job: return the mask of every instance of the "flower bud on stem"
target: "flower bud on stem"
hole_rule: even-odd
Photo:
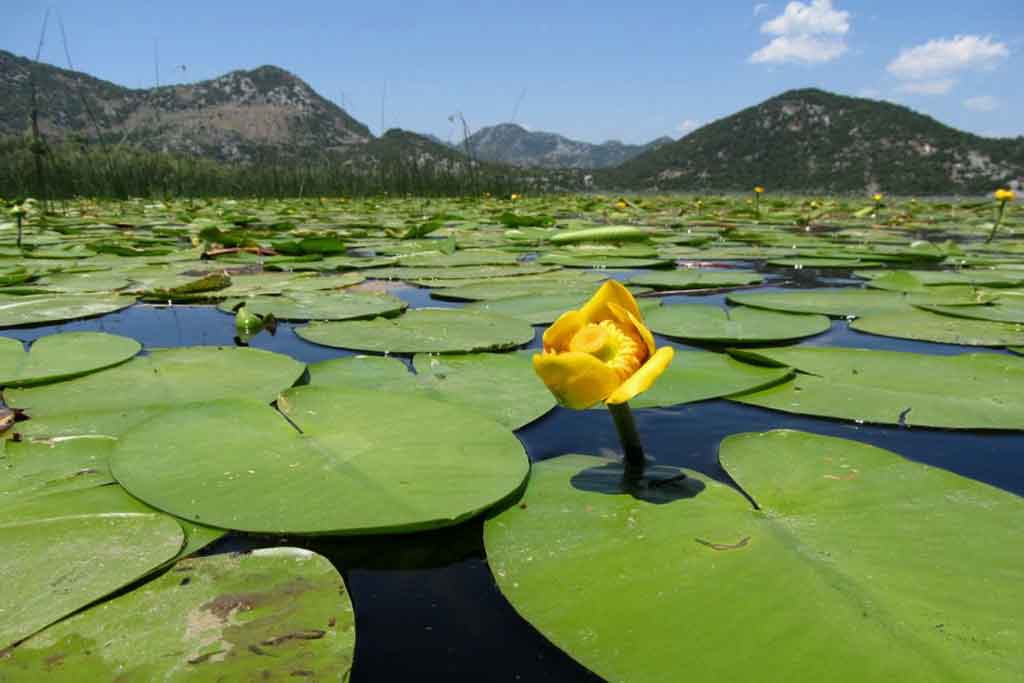
[[[619,404],[606,404],[615,424],[623,450],[626,475],[639,478],[643,474],[645,466],[645,457],[632,413],[627,401]]]

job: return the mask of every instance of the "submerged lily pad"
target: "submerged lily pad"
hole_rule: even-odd
[[[102,315],[123,309],[135,303],[135,297],[112,295],[80,294],[64,294],[56,295],[45,294],[41,295],[21,296],[0,295],[0,327],[8,327],[65,321]]]
[[[795,368],[798,372],[790,382],[730,398],[736,401],[781,411],[873,423],[960,429],[1024,429],[1024,358],[992,353],[949,356],[843,348],[788,347],[775,349],[733,350],[733,355],[756,362],[779,364]]]
[[[305,372],[305,365],[285,355],[251,348],[184,347],[172,349],[158,349],[113,368],[56,385],[4,391],[7,404],[22,409],[33,419],[17,424],[23,434],[51,437],[88,434],[117,435],[155,411],[187,403],[231,397],[247,398],[269,402],[291,385]]]
[[[131,493],[147,503],[181,517],[217,527],[262,533],[402,533],[452,525],[471,517],[516,491],[530,468],[521,444],[508,429],[455,405],[414,396],[385,392],[351,391],[309,386],[288,391],[277,402],[292,424],[267,405],[252,401],[222,400],[167,410],[125,434],[118,443],[110,462],[113,475]]]
[[[346,292],[320,292],[305,294],[297,292],[282,296],[263,296],[240,299],[230,299],[217,306],[221,311],[230,312],[238,303],[244,303],[248,310],[259,315],[273,314],[275,318],[282,320],[346,320],[395,315],[404,310],[408,304],[400,299],[386,294],[369,294]]]
[[[328,681],[347,680],[355,647],[354,613],[341,576],[324,557],[297,548],[279,547],[242,554],[235,553],[185,559],[150,583],[53,626],[15,648],[2,665],[12,678],[72,683],[83,681],[230,680],[286,679]]]
[[[376,352],[409,354],[422,352],[451,353],[512,349],[532,341],[535,332],[529,324],[517,319],[489,314],[463,311],[458,309],[414,309],[395,319],[378,318],[368,321],[317,323],[295,329],[296,334],[306,340],[326,346]]]
[[[793,340],[818,334],[828,330],[832,324],[828,318],[820,315],[792,314],[752,308],[742,306],[724,309],[717,306],[697,304],[667,304],[651,312],[646,319],[648,327],[653,331],[666,336],[697,341],[723,343],[728,342],[739,343]]]
[[[631,277],[629,283],[633,285],[669,290],[704,289],[724,288],[759,284],[764,281],[761,275],[753,271],[737,270],[716,270],[692,268],[659,272],[645,273]]]
[[[122,363],[138,353],[142,347],[138,342],[131,338],[96,332],[68,332],[43,337],[33,341],[27,353],[20,340],[0,337],[0,386],[12,387],[51,382],[77,376]]]
[[[16,506],[6,507],[0,527],[0,544],[5,550],[0,556],[0,574],[5,577],[0,593],[0,649],[7,646],[138,579],[177,555],[185,540],[181,526],[172,518],[156,512],[125,512],[119,509],[97,510],[91,505],[80,511],[75,503],[84,494],[93,499],[97,492],[124,495],[118,487],[108,486],[38,498]]]
[[[798,432],[732,435],[722,443],[720,459],[727,472],[758,506],[756,510],[736,489],[693,473],[671,485],[622,485],[622,465],[590,456],[566,455],[536,464],[523,500],[485,523],[485,547],[498,586],[518,612],[556,645],[606,680],[655,682],[696,681],[776,681],[821,680],[856,683],[885,679],[923,681],[1007,681],[1024,667],[1016,588],[1024,579],[1015,533],[1024,505],[1019,497],[947,472],[907,461],[893,453],[852,441]]]
[[[870,334],[923,341],[974,346],[1003,346],[1024,344],[1024,325],[1017,323],[1006,323],[955,317],[915,308],[906,311],[895,313],[867,315],[850,323],[851,329]]]

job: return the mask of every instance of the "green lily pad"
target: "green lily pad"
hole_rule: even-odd
[[[533,325],[550,324],[566,311],[580,309],[592,295],[591,287],[578,293],[529,295],[472,303],[462,307],[467,311],[477,311],[521,319]],[[660,299],[654,298],[637,299],[637,303],[644,316],[661,305]]]
[[[378,318],[368,321],[317,323],[295,329],[296,334],[310,342],[333,347],[388,353],[453,353],[511,349],[530,342],[534,337],[534,330],[529,324],[517,319],[456,309],[414,309],[395,319]]]
[[[832,324],[827,317],[819,315],[791,314],[740,306],[726,309],[711,305],[693,304],[669,304],[656,309],[647,315],[646,322],[649,328],[655,332],[670,337],[707,342],[722,343],[726,342],[743,343],[793,340],[818,334],[828,330]]]
[[[1024,429],[1024,360],[1013,356],[992,353],[949,356],[843,348],[788,347],[784,348],[731,351],[738,357],[758,362],[786,365],[798,370],[792,381],[730,398],[736,401],[787,412],[873,423],[960,429]]]
[[[8,405],[23,409],[32,419],[18,424],[18,430],[24,435],[50,437],[89,434],[102,434],[116,436],[154,412],[186,403],[232,397],[248,398],[270,402],[282,391],[292,385],[305,372],[305,365],[281,354],[250,348],[202,347],[184,347],[172,349],[158,349],[108,370],[54,385],[4,391]]]
[[[283,296],[265,296],[227,300],[218,306],[219,310],[230,313],[238,303],[244,303],[248,310],[259,315],[273,314],[275,318],[282,320],[348,320],[396,315],[409,305],[400,299],[386,294],[369,294],[346,292],[320,292],[304,294],[297,292]]]
[[[277,402],[292,424],[267,405],[252,401],[222,400],[167,410],[128,432],[119,441],[111,458],[111,471],[120,484],[143,501],[184,518],[217,527],[263,533],[403,533],[451,525],[467,519],[512,494],[522,483],[530,468],[521,444],[508,429],[457,406],[416,396],[368,391],[349,391],[309,386],[287,391]]]
[[[754,390],[772,385],[784,380],[792,373],[787,367],[767,367],[740,362],[726,354],[701,351],[677,351],[671,364],[650,389],[630,401],[630,405],[635,408],[648,408],[663,407],[706,400]]]
[[[181,560],[172,570],[133,591],[59,623],[19,645],[2,664],[12,679],[76,683],[83,681],[229,680],[239,681],[286,679],[328,681],[347,680],[355,647],[354,612],[343,582],[328,560],[307,550],[282,547]]]
[[[994,347],[1024,344],[1024,325],[1017,323],[1007,323],[956,317],[915,308],[904,312],[868,315],[851,322],[851,329],[876,335],[931,342],[975,346],[990,346]]]
[[[543,266],[531,264],[509,265],[446,267],[401,267],[379,268],[362,271],[366,277],[380,279],[392,279],[421,282],[435,280],[448,280],[504,278],[543,274],[559,270],[554,266]]]
[[[753,285],[763,282],[762,276],[752,271],[736,270],[713,270],[691,268],[659,272],[645,273],[631,277],[629,283],[633,285],[651,287],[655,289],[675,290],[698,289],[709,289]]]
[[[77,376],[122,363],[138,353],[143,347],[133,339],[99,332],[70,332],[46,336],[35,340],[26,353],[21,340],[0,337],[0,386],[10,387],[52,382]]]
[[[979,303],[974,298],[974,294],[959,289],[955,292],[931,294],[908,294],[879,290],[842,288],[832,289],[798,290],[784,292],[730,293],[726,299],[731,303],[784,312],[821,314],[833,317],[858,317],[886,313],[905,313],[918,304],[930,304],[963,305]]]
[[[26,296],[12,296],[0,295],[0,327],[8,327],[57,322],[97,316],[124,309],[136,302],[135,298],[127,296],[87,294],[45,294]]]
[[[852,441],[797,432],[733,435],[722,442],[720,458],[727,472],[757,504],[756,510],[736,489],[693,473],[673,484],[622,486],[622,465],[590,456],[566,455],[536,464],[522,501],[484,523],[485,552],[499,587],[516,610],[557,646],[608,681],[614,681],[785,681],[1007,681],[1024,667],[1016,588],[1024,578],[1015,537],[1024,502],[1012,494]],[[654,477],[663,478],[676,470],[660,467]]]
[[[622,256],[576,253],[549,253],[541,256],[537,261],[542,264],[574,268],[610,268],[623,269],[658,268],[667,266],[672,263],[672,259],[664,258],[649,258]]]
[[[397,359],[359,356],[328,360],[310,366],[311,386],[334,387],[350,390],[369,390],[410,393],[455,404],[492,419],[510,429],[518,429],[545,414],[555,406],[554,398],[532,371],[532,351],[494,354],[488,353],[432,355],[418,353],[414,358],[415,374],[410,373],[402,362]]]
[[[1024,324],[1024,304],[1016,301],[1001,301],[992,304],[968,306],[919,305],[919,307],[934,313],[961,318],[1007,323]]]
[[[110,474],[107,462],[109,454],[114,444],[114,437],[69,439],[49,442],[12,441],[4,440],[0,442],[0,509],[35,497],[111,484],[115,481]]]
[[[177,555],[185,540],[182,528],[173,518],[154,512],[77,510],[75,502],[80,495],[110,489],[121,495],[116,486],[48,496],[4,509],[4,518],[0,525],[0,544],[5,550],[0,556],[0,573],[6,578],[0,593],[0,649],[32,634],[59,619],[101,598],[138,579]]]
[[[399,258],[399,265],[406,267],[449,269],[450,268],[464,268],[478,266],[503,265],[516,265],[518,261],[518,255],[513,253],[495,250],[474,249],[470,250],[462,250],[449,254],[445,254],[438,252],[430,252],[403,256]]]

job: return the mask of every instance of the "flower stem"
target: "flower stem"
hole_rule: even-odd
[[[607,404],[608,409],[614,421],[624,453],[624,461],[627,473],[638,475],[642,475],[645,465],[645,457],[632,413],[627,402],[617,404]]]
[[[989,235],[985,241],[985,244],[992,242],[1001,223],[1006,203],[1004,199],[999,205],[996,219]]]

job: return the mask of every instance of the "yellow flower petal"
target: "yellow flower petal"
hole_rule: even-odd
[[[639,318],[641,314],[634,298],[625,286],[614,280],[607,280],[594,295],[579,311],[587,322],[599,322],[603,320],[614,320],[615,317],[608,304],[615,303]]]
[[[655,352],[655,344],[653,335],[640,318],[629,314],[630,320],[643,340],[648,352],[648,357],[652,356]]]
[[[536,373],[556,398],[560,404],[572,409],[581,410],[589,407],[602,400],[619,386],[620,379],[616,371],[590,354],[579,352],[569,352],[554,354],[538,354],[533,356],[533,365]]]
[[[587,321],[579,311],[572,310],[562,314],[543,334],[543,346],[546,351],[567,351],[574,335],[585,326]]]
[[[649,389],[671,363],[674,355],[674,348],[665,346],[661,348],[635,373],[610,394],[605,401],[610,404],[618,404],[627,402],[639,394]]]

